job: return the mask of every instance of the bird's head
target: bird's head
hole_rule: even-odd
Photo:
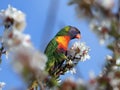
[[[69,35],[71,39],[76,39],[74,38],[80,39],[81,38],[81,34],[79,30],[75,27],[70,26],[70,31],[69,29],[68,35]]]
[[[76,39],[74,38],[80,39],[81,38],[81,34],[79,30],[75,27],[71,26],[67,26],[65,27],[58,32],[56,36],[70,36],[70,39]]]

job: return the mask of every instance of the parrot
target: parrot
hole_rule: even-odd
[[[48,58],[48,60],[47,60],[45,69],[49,74],[50,76],[54,76],[54,75],[53,71],[54,73],[57,67],[58,69],[61,65],[62,63],[63,65],[64,60],[67,60],[67,55],[66,57],[68,47],[70,40],[74,39],[77,38],[75,39],[80,39],[81,37],[81,33],[76,27],[72,26],[66,26],[62,28],[55,36],[48,44],[44,52]]]

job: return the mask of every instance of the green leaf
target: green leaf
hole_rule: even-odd
[[[112,46],[111,44],[106,47],[112,51],[114,50],[113,44]]]
[[[111,31],[109,33],[110,35],[117,39],[119,39],[120,38],[120,34],[118,32],[118,28],[116,22],[112,21],[111,27]]]

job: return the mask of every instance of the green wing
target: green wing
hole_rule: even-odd
[[[57,48],[58,44],[55,39],[55,38],[51,40],[47,46],[44,53],[49,57],[50,56],[53,54],[53,51],[54,53]]]
[[[56,61],[56,59],[54,55],[55,50],[56,51],[58,44],[55,39],[55,38],[51,40],[47,46],[44,53],[47,55],[48,59],[47,63],[46,64],[46,71],[51,71],[49,70],[53,68],[50,67],[53,67]]]

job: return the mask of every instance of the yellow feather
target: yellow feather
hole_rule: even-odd
[[[67,49],[70,39],[70,37],[68,36],[58,36],[56,39],[56,40],[58,43],[58,47],[60,48]]]

